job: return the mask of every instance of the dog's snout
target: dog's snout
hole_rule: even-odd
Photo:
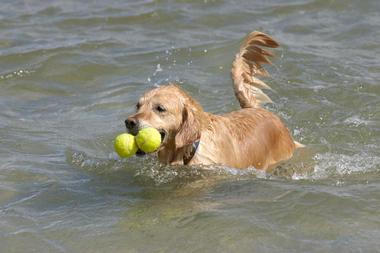
[[[125,124],[127,128],[127,129],[132,130],[136,128],[137,124],[137,120],[134,118],[129,118],[125,120]]]

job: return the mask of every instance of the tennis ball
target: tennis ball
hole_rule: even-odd
[[[115,139],[114,146],[115,150],[118,154],[120,157],[127,158],[134,155],[137,152],[138,148],[136,144],[135,138],[136,137],[130,134],[125,133],[118,135]]]
[[[151,153],[157,150],[159,147],[161,143],[161,136],[159,132],[154,128],[150,127],[146,127],[146,128],[141,129],[135,137],[137,145],[140,149],[146,153]]]

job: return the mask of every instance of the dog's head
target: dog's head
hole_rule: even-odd
[[[147,92],[138,100],[136,107],[136,113],[128,117],[125,121],[126,126],[129,132],[135,135],[141,128],[150,127],[156,128],[160,132],[162,141],[159,151],[165,151],[165,149],[178,149],[191,144],[195,141],[200,138],[201,124],[201,115],[203,111],[202,107],[185,92],[177,86],[172,84],[158,87]]]

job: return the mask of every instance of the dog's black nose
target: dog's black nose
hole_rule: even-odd
[[[129,118],[125,120],[125,124],[127,128],[127,129],[132,130],[136,127],[137,123],[137,120],[133,118]]]

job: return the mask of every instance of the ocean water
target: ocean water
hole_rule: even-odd
[[[212,0],[196,1],[181,0],[173,1],[72,1],[4,0],[0,9],[0,252],[92,252],[380,252],[380,28],[380,2],[375,0],[221,1]],[[231,61],[245,35],[255,29],[270,34],[281,44],[272,65],[267,68],[272,76],[264,80],[273,88],[268,93],[275,103],[267,106],[286,122],[295,139],[308,146],[295,154],[294,158],[273,172],[263,173],[254,169],[240,170],[221,166],[171,167],[159,165],[153,157],[120,160],[113,151],[113,138],[124,130],[124,119],[133,112],[137,99],[145,90],[170,81],[176,81],[211,113],[225,113],[240,107],[233,94],[230,76]]]

